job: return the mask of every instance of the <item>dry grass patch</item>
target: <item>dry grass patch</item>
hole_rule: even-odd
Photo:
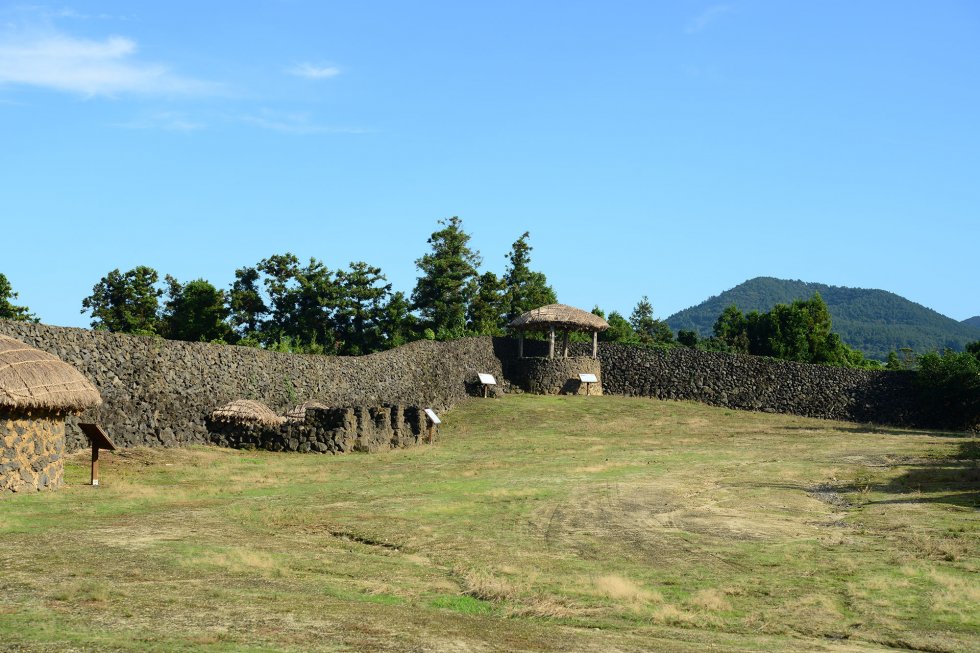
[[[617,575],[610,574],[596,578],[594,582],[594,586],[599,595],[608,597],[614,600],[634,604],[663,603],[663,596],[658,592],[646,589],[630,579]]]

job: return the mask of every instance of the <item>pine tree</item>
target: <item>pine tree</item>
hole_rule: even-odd
[[[83,299],[81,313],[91,312],[93,318],[91,324],[93,328],[107,330],[113,332],[137,334],[156,334],[160,326],[158,317],[159,305],[159,298],[164,292],[156,287],[160,278],[156,270],[145,266],[138,266],[123,274],[118,268],[110,272],[93,287],[93,294]]]
[[[528,244],[529,232],[525,231],[518,240],[513,243],[511,252],[506,255],[509,263],[503,278],[506,289],[507,314],[506,319],[507,323],[529,310],[558,302],[553,288],[548,285],[544,274],[530,269],[530,253],[533,248]]]
[[[39,322],[39,319],[31,313],[28,307],[15,305],[12,300],[16,300],[19,294],[13,291],[12,286],[7,278],[4,274],[0,273],[0,319],[31,322]]]
[[[471,237],[462,230],[462,220],[455,216],[447,220],[438,221],[444,228],[433,233],[427,241],[433,250],[417,260],[416,265],[421,274],[412,293],[413,306],[421,314],[424,328],[430,328],[439,340],[465,336],[467,310],[477,290],[477,268],[481,262],[480,254],[467,246]]]

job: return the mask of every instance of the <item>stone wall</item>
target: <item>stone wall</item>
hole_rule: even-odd
[[[399,404],[446,409],[477,389],[477,371],[503,376],[494,340],[488,337],[445,342],[420,341],[389,351],[361,357],[294,355],[244,347],[183,342],[0,320],[0,332],[57,356],[78,369],[100,389],[104,404],[67,421],[66,448],[71,451],[88,444],[76,426],[78,421],[100,423],[118,446],[168,446],[209,442],[205,421],[211,410],[235,399],[258,399],[279,412],[304,401],[317,400],[331,406]]]
[[[221,446],[235,448],[251,448],[279,451],[334,453],[361,451],[372,452],[415,445],[432,438],[434,433],[422,408],[397,406],[358,406],[351,407],[307,409],[305,419],[286,422],[278,426],[243,425],[209,420],[207,426],[211,443]]]
[[[476,372],[494,373],[500,383],[496,390],[506,392],[511,382],[520,385],[522,371],[516,363],[516,339],[480,337],[447,342],[416,342],[394,350],[362,357],[335,357],[285,354],[243,347],[180,342],[0,320],[0,332],[61,357],[91,379],[102,393],[104,404],[66,422],[66,448],[71,451],[87,443],[75,425],[78,420],[101,423],[118,446],[166,446],[210,442],[205,420],[212,409],[234,399],[258,399],[279,412],[304,401],[317,400],[331,406],[423,406],[445,411],[468,394],[480,393]],[[683,348],[663,351],[600,343],[601,380],[603,393],[690,400],[731,408],[787,413],[832,419],[904,425],[931,426],[921,415],[911,373],[858,370],[809,365],[743,355],[712,353]],[[546,341],[525,340],[525,351],[530,357],[547,353]],[[573,362],[591,353],[591,343],[572,343]],[[554,372],[567,379],[587,370],[577,368]]]
[[[925,425],[913,385],[914,374],[905,372],[873,371],[804,364],[746,355],[705,352],[686,348],[659,350],[600,343],[599,357],[602,365],[604,390],[608,394],[645,396],[667,399],[691,400],[731,408],[791,414],[838,420],[905,425]]]
[[[600,362],[589,355],[550,359],[535,357],[508,361],[504,372],[509,375],[511,382],[528,392],[539,394],[578,394],[585,395],[587,390],[590,395],[602,395],[602,378]],[[599,382],[589,384],[588,388],[579,379],[579,375],[586,373],[595,374]]]
[[[63,457],[65,438],[64,415],[36,412],[30,415],[23,412],[0,409],[0,493],[7,492],[30,491],[59,488],[63,483]]]

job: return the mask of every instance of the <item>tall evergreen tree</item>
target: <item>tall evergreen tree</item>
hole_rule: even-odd
[[[229,294],[230,320],[231,324],[239,336],[253,341],[258,339],[264,317],[270,312],[266,304],[259,286],[260,274],[257,268],[249,266],[237,269],[235,273],[235,280],[232,285]]]
[[[157,333],[159,326],[159,298],[164,292],[156,287],[160,277],[154,269],[144,266],[139,266],[123,274],[118,268],[110,272],[93,287],[93,294],[83,299],[81,313],[91,312],[93,318],[91,324],[93,328],[122,333],[151,334]]]
[[[394,348],[418,339],[418,319],[411,313],[412,308],[411,303],[403,292],[397,291],[391,295],[389,300],[383,308],[379,325],[383,340],[383,347],[388,348]]]
[[[503,319],[505,311],[506,295],[506,286],[504,280],[500,279],[492,272],[487,272],[478,277],[477,291],[468,308],[467,315],[467,324],[469,332],[480,335],[499,335],[503,333]]]
[[[340,353],[348,355],[358,355],[380,350],[383,343],[381,324],[383,320],[383,310],[392,285],[383,283],[386,279],[379,268],[371,266],[364,262],[351,262],[347,271],[338,271],[336,277],[339,293],[339,301],[334,318],[340,343]]]
[[[312,257],[306,266],[300,265],[298,258],[290,252],[282,255],[274,255],[259,262],[258,269],[266,275],[264,282],[271,303],[270,318],[264,325],[262,340],[267,346],[277,349],[314,353],[336,353],[338,348],[333,317],[340,298],[339,286],[332,272],[321,262]]]
[[[506,255],[508,262],[503,279],[506,290],[506,319],[507,323],[529,310],[557,302],[557,297],[552,287],[548,285],[546,277],[543,273],[530,270],[530,253],[533,248],[528,244],[529,232],[525,231],[518,240],[513,243],[511,252]]]
[[[39,320],[35,315],[31,313],[28,307],[15,305],[12,301],[18,299],[18,293],[14,292],[12,286],[7,278],[4,274],[0,273],[0,319],[31,322],[39,322]]]
[[[725,309],[715,322],[713,329],[714,336],[730,351],[738,353],[748,353],[749,349],[748,328],[748,323],[744,315],[736,305],[732,304]]]
[[[423,327],[432,329],[438,339],[446,339],[464,336],[466,329],[466,315],[470,303],[477,290],[477,269],[481,262],[479,253],[468,246],[470,236],[462,230],[462,220],[454,216],[448,220],[438,221],[444,228],[433,233],[427,241],[433,250],[415,261],[421,273],[412,294],[413,307],[422,315]]]
[[[229,342],[235,339],[233,331],[227,321],[230,311],[226,304],[225,293],[203,279],[194,280],[182,285],[173,277],[167,274],[168,298],[164,306],[161,322],[161,332],[167,339],[190,341],[224,341]]]
[[[673,342],[673,333],[665,322],[654,318],[652,305],[648,297],[644,295],[634,308],[629,320],[631,326],[642,344],[661,344]]]

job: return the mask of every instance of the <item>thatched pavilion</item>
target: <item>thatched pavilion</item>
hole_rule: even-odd
[[[59,487],[63,482],[63,455],[65,443],[65,417],[102,403],[101,396],[93,384],[77,370],[54,355],[44,352],[8,336],[0,335],[0,491],[38,490]]]
[[[592,332],[592,359],[597,358],[598,342],[598,333],[609,328],[609,324],[602,318],[592,313],[563,304],[551,304],[531,310],[514,319],[509,326],[518,332],[518,358],[524,358],[524,331],[546,331],[549,335],[549,349],[548,358],[555,358],[556,331],[563,331],[561,350],[563,359],[568,357],[569,331]]]

